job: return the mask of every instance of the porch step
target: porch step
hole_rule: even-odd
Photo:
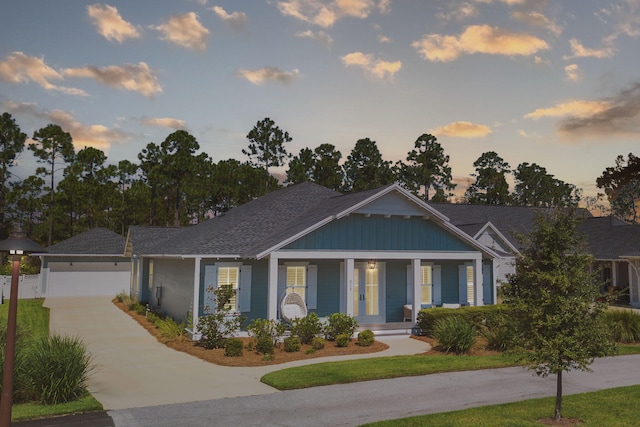
[[[373,332],[375,336],[409,335],[413,334],[412,333],[413,325],[409,322],[393,322],[395,323],[377,324],[368,324],[360,325],[357,330],[355,335],[357,336],[357,333],[363,330],[369,329]]]

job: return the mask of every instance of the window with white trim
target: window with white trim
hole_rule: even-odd
[[[421,266],[421,305],[432,305],[432,288],[433,282],[432,265],[427,265],[425,266]]]
[[[470,306],[474,305],[475,298],[474,297],[474,267],[471,265],[467,265],[466,268],[467,293],[467,302]]]
[[[233,289],[235,291],[229,302],[225,305],[225,309],[232,311],[239,311],[238,302],[238,298],[237,291],[238,293],[239,275],[240,270],[239,267],[218,267],[217,283],[218,287],[227,287]]]
[[[286,292],[288,293],[295,292],[301,295],[306,302],[306,274],[307,266],[287,266]]]

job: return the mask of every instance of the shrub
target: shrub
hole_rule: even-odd
[[[255,349],[256,347],[256,352],[261,353],[265,355],[273,355],[275,350],[275,345],[273,341],[268,337],[265,336],[257,339]]]
[[[312,312],[303,318],[295,318],[291,321],[290,330],[291,334],[299,337],[302,344],[310,344],[314,337],[322,333],[322,324],[316,312]]]
[[[283,344],[285,352],[296,352],[300,351],[301,347],[301,342],[299,337],[295,336],[289,336],[283,340]]]
[[[172,319],[168,318],[162,319],[158,318],[154,323],[158,330],[161,336],[169,339],[173,339],[184,336],[186,335],[185,324],[183,323],[178,323]]]
[[[316,352],[317,351],[313,348],[308,348],[305,352],[306,356],[307,355],[315,354]]]
[[[215,313],[208,313],[200,318],[197,325],[197,329],[202,335],[198,344],[208,349],[223,348],[227,338],[234,337],[236,332],[241,328],[245,321],[245,317],[231,313],[227,305],[235,293],[235,290],[226,286],[221,286],[213,291],[216,307]]]
[[[23,369],[27,367],[28,371],[30,393],[35,399],[46,405],[63,403],[77,399],[86,393],[86,384],[89,373],[92,371],[91,358],[84,344],[79,338],[53,335],[34,341],[25,351]]]
[[[474,327],[479,330],[485,327],[492,328],[493,326],[502,324],[504,320],[509,318],[511,310],[509,306],[501,304],[495,305],[462,307],[458,309],[440,308],[430,308],[421,310],[418,314],[417,319],[417,325],[426,336],[434,337],[434,327],[436,322],[443,318],[454,316],[461,317]]]
[[[492,327],[483,329],[482,334],[487,341],[487,348],[496,351],[505,352],[513,349],[516,336],[516,332],[514,328],[506,324],[502,325],[495,325]]]
[[[354,334],[356,329],[358,326],[357,321],[351,316],[341,313],[334,313],[329,316],[327,325],[325,327],[325,338],[331,341],[335,340],[340,335],[348,335],[349,339]]]
[[[262,340],[270,340],[273,347],[276,347],[285,331],[286,326],[274,320],[260,319],[255,319],[248,325],[247,330],[249,334],[255,339],[257,345]],[[257,350],[261,352],[263,351]]]
[[[237,357],[242,356],[243,352],[243,341],[238,338],[230,338],[225,341],[224,350],[224,355],[228,357]]]
[[[337,347],[347,347],[349,343],[350,339],[350,335],[346,334],[341,334],[337,336],[336,335],[335,342]]]
[[[324,349],[325,345],[326,342],[324,338],[320,337],[314,337],[311,343],[312,349],[317,350],[319,350]]]
[[[608,325],[608,329],[611,331],[613,339],[617,342],[622,343],[631,343],[640,342],[640,314],[630,310],[624,310],[613,309],[606,311],[603,315],[603,321]]]
[[[373,344],[375,340],[374,335],[374,334],[371,330],[367,329],[362,331],[358,334],[357,341],[357,345],[364,346],[362,347],[367,347]]]
[[[126,293],[122,292],[116,295],[116,298],[117,302],[122,303],[123,301],[127,301],[128,303],[129,297]]]
[[[471,325],[460,316],[450,316],[438,320],[434,327],[434,335],[445,352],[453,352],[457,354],[462,354],[467,352],[475,343],[476,335],[474,327]]]

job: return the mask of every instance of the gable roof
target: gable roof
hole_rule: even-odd
[[[159,244],[172,238],[185,230],[185,228],[177,227],[147,226],[130,226],[127,235],[125,247],[125,255],[129,256],[145,254],[149,249]]]
[[[125,238],[114,232],[105,228],[95,228],[79,234],[68,239],[53,245],[47,248],[48,252],[42,255],[46,256],[77,255],[100,255],[123,256],[124,252]]]
[[[447,222],[447,218],[396,184],[392,184],[379,188],[345,195],[310,182],[304,182],[275,191],[229,211],[224,215],[203,222],[180,233],[173,238],[157,245],[147,251],[147,255],[166,256],[191,256],[261,258],[305,234],[320,227],[330,221],[350,214],[367,204],[395,190],[418,206],[427,216],[432,217],[451,232],[478,249],[495,255],[491,250],[486,248]]]
[[[640,225],[633,225],[627,224],[614,217],[595,217],[593,218],[588,218],[578,227],[578,231],[586,234],[591,254],[598,260],[615,260],[625,256],[631,256],[640,254]]]

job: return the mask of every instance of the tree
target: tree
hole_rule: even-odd
[[[314,168],[312,174],[313,181],[318,184],[336,191],[340,189],[343,183],[344,175],[343,171],[339,163],[342,157],[341,151],[340,153],[333,144],[324,143],[315,148],[314,153]]]
[[[26,135],[20,129],[13,118],[10,113],[4,112],[0,118],[0,181],[1,185],[0,190],[0,241],[8,237],[7,224],[5,218],[5,212],[7,201],[7,196],[10,190],[8,186],[11,175],[10,168],[15,166],[15,161],[17,157],[23,150],[26,139]]]
[[[274,121],[267,117],[261,121],[258,121],[252,130],[246,135],[250,142],[247,150],[243,149],[242,152],[250,158],[255,166],[264,168],[265,184],[265,193],[269,192],[269,168],[282,166],[290,156],[285,149],[284,144],[292,140],[288,132],[282,130],[276,126]]]
[[[596,276],[592,270],[592,258],[584,252],[584,243],[576,233],[577,218],[573,210],[556,210],[545,216],[539,216],[530,235],[522,238],[525,248],[517,259],[516,270],[500,288],[504,303],[511,307],[511,318],[518,333],[518,344],[529,367],[542,377],[554,373],[557,377],[554,419],[561,419],[562,401],[562,373],[574,370],[586,371],[595,358],[612,354],[614,346],[601,316],[606,308],[606,302],[598,302],[600,294]]]
[[[157,215],[159,205],[161,205],[160,185],[162,169],[162,155],[161,148],[151,141],[138,155],[140,162],[140,168],[142,172],[142,179],[149,189],[148,214],[148,223],[153,226],[159,223]]]
[[[128,160],[121,160],[118,164],[116,172],[116,176],[118,180],[118,185],[121,198],[121,205],[119,208],[120,212],[121,234],[124,236],[128,227],[127,226],[129,222],[127,218],[127,212],[129,212],[128,205],[129,207],[128,199],[129,199],[127,191],[131,187],[138,170],[138,166]]]
[[[434,189],[434,195],[433,200],[440,202],[446,201],[454,194],[450,192],[457,186],[452,181],[451,169],[448,164],[449,160],[449,156],[444,154],[444,150],[438,142],[435,136],[428,134],[423,134],[414,142],[414,149],[407,154],[407,164],[399,163],[400,176],[402,184],[415,195],[419,197],[422,191],[425,202],[429,200],[430,189]]]
[[[39,222],[42,213],[43,203],[42,197],[43,193],[43,188],[45,184],[44,180],[40,177],[33,175],[28,177],[21,182],[14,185],[9,196],[10,215],[14,221],[21,223],[28,236],[35,236],[35,227]]]
[[[626,163],[622,155],[617,156],[614,167],[607,167],[596,181],[597,187],[604,190],[611,206],[612,212],[622,219],[634,223],[640,222],[640,158],[631,153],[629,153]]]
[[[344,164],[345,178],[344,188],[345,192],[356,192],[375,188],[395,182],[395,175],[391,167],[391,162],[383,160],[382,156],[377,147],[377,143],[368,138],[364,138],[357,141],[354,148]]]
[[[300,150],[299,155],[292,158],[289,163],[289,168],[286,174],[286,183],[297,184],[303,182],[312,180],[315,164],[314,153],[308,148],[304,148]]]
[[[541,207],[562,207],[577,206],[580,199],[579,194],[579,190],[573,185],[557,179],[551,174],[547,173],[545,168],[534,163],[532,165],[526,162],[520,164],[513,172],[516,182],[512,198],[515,205]]]
[[[39,168],[35,173],[50,177],[49,198],[49,214],[48,247],[52,244],[53,240],[54,224],[54,212],[55,182],[54,178],[56,170],[56,166],[60,163],[68,163],[72,161],[75,154],[71,135],[63,131],[60,126],[54,124],[50,124],[34,132],[33,138],[36,142],[28,147],[34,154],[38,162],[47,164],[49,168]]]
[[[473,164],[476,169],[476,173],[470,175],[476,177],[476,181],[467,190],[465,194],[468,202],[474,204],[495,204],[500,205],[509,204],[510,199],[508,185],[505,175],[511,172],[509,164],[505,161],[496,153],[492,151],[483,153]]]

